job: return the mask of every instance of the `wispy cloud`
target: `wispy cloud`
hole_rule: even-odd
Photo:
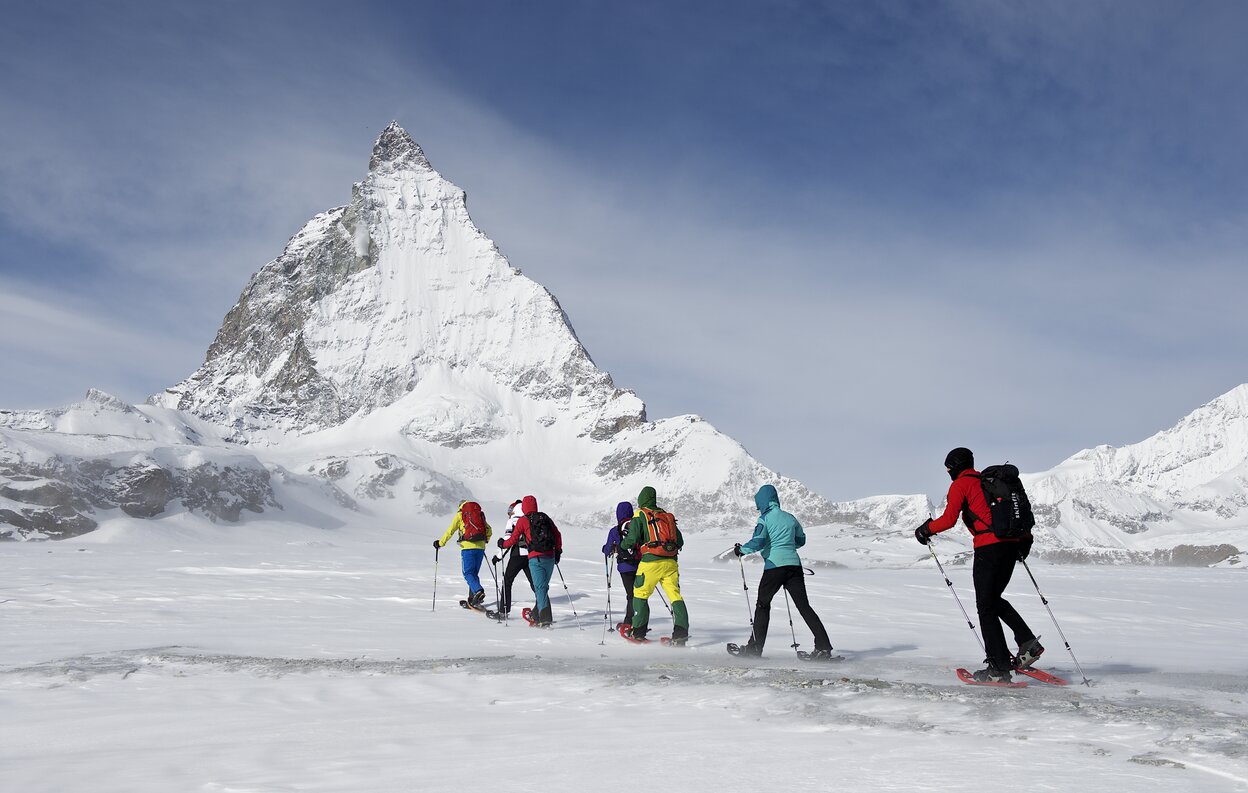
[[[717,15],[638,3],[593,26],[589,10],[502,9],[484,19],[450,5],[407,12],[363,3],[349,25],[326,4],[125,5],[75,10],[19,8],[0,32],[0,69],[16,78],[0,83],[0,266],[6,377],[0,399],[7,406],[62,402],[94,384],[136,401],[190,373],[245,282],[312,214],[347,201],[379,129],[396,118],[422,143],[437,169],[468,191],[474,218],[518,267],[554,291],[598,363],[648,401],[653,416],[701,412],[770,464],[834,497],[939,488],[939,462],[948,446],[967,444],[1037,470],[1086,445],[1137,440],[1242,380],[1245,198],[1238,186],[1247,172],[1241,14],[1219,6],[1173,20],[1164,4],[1133,5],[977,3],[843,7],[778,2],[763,19],[747,6],[717,5]]]

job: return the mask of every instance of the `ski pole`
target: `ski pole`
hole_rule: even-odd
[[[513,575],[512,582],[512,588],[509,589],[505,588],[508,595],[507,608],[504,614],[504,623],[509,626],[509,614],[514,602],[513,594],[515,577]],[[515,556],[517,552],[515,546],[505,550],[502,558],[506,563],[504,570],[504,583],[506,583],[506,571],[510,566],[511,559]],[[527,558],[523,564],[527,574]]]
[[[787,589],[783,589],[786,603],[786,610],[788,614],[789,623],[791,631],[791,635],[793,640],[791,646],[797,653],[799,645],[796,640],[794,624],[792,618],[790,604],[787,592]]]
[[[656,587],[655,591],[659,596],[670,616],[674,616],[673,612],[666,599],[661,588]]]
[[[584,630],[583,626],[579,626],[579,616],[576,611],[570,593],[570,591],[557,562],[555,566],[560,578],[570,605],[574,615],[574,620],[578,622],[578,629]]]
[[[751,628],[750,642],[755,642],[755,628],[753,618],[753,611],[751,608],[748,593],[748,585],[744,571],[743,561],[743,557],[739,556],[738,557],[743,583],[743,588],[747,602],[747,615],[749,619],[749,623]]]
[[[969,627],[974,635],[982,650],[986,653],[985,646],[954,588],[953,584],[931,546],[931,538],[926,544],[932,557],[935,561],[948,587],[965,618]]]
[[[437,586],[438,564],[440,549],[440,547],[435,547],[435,564],[433,586],[433,598],[432,611],[436,611],[436,592]]]
[[[611,588],[611,577],[610,555],[604,555],[604,563],[607,591],[607,610],[604,616],[604,633],[599,645],[605,645],[605,639],[609,627],[612,623]]]
[[[1068,652],[1069,652],[1083,680],[1083,685],[1090,686],[1091,682],[1086,675],[1074,654],[1070,644],[1059,625],[1050,607],[1047,599],[1041,591],[1035,578],[1025,560],[1020,559],[1024,567],[1032,581],[1034,586],[1054,625],[1062,639]]]
[[[491,574],[495,584],[496,594],[496,602],[495,600],[496,607],[501,605],[501,593],[496,568],[492,561],[490,567]]]

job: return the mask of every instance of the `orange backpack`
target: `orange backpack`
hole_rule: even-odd
[[[647,527],[647,540],[641,543],[642,552],[656,556],[672,558],[676,557],[679,551],[676,527],[676,520],[672,514],[664,511],[642,508],[638,511],[646,517]]]
[[[461,507],[460,512],[463,525],[462,542],[482,542],[487,540],[486,523],[481,506],[477,502],[467,501]]]

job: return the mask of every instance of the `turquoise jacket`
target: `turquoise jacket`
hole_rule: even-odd
[[[741,545],[743,555],[761,551],[765,564],[764,569],[788,566],[801,565],[801,560],[796,549],[805,545],[806,537],[800,523],[794,516],[780,508],[777,491],[772,485],[766,484],[760,488],[755,497],[755,502],[760,514],[753,536],[750,541]]]

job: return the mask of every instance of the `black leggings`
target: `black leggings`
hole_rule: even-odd
[[[1017,542],[1000,542],[974,549],[973,577],[976,595],[976,605],[988,662],[1000,669],[1008,669],[1011,665],[1011,654],[1007,646],[1002,625],[1003,621],[1011,630],[1018,645],[1035,638],[1025,621],[1002,595],[1011,578],[1018,556]]]
[[[500,606],[500,611],[509,613],[512,603],[512,586],[516,577],[522,572],[528,581],[531,589],[533,589],[532,577],[527,562],[527,556],[522,556],[518,551],[513,549],[508,556],[507,566],[504,574],[502,602]]]
[[[804,581],[805,574],[800,564],[773,568],[764,570],[759,586],[758,598],[754,618],[754,629],[753,644],[762,652],[768,630],[771,601],[783,586],[793,603],[798,609],[814,637],[816,650],[831,650],[832,646],[821,620],[809,603]]]
[[[636,576],[636,571],[628,572],[622,571],[618,571],[621,579],[622,585],[626,594],[626,609],[624,621],[631,626],[634,614],[633,601],[633,592]]]

